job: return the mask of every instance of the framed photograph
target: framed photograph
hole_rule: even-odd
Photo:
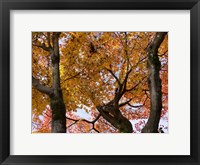
[[[1,12],[0,22],[1,26],[0,55],[0,92],[1,141],[0,160],[2,165],[11,164],[111,164],[195,164],[199,164],[199,121],[198,88],[199,70],[198,66],[199,24],[199,12],[200,4],[198,0],[190,1],[191,0],[157,1],[133,0],[129,1],[115,0],[84,1],[26,0],[1,0],[0,6]]]

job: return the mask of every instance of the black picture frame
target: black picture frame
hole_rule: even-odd
[[[153,164],[157,163],[162,165],[167,164],[173,165],[177,164],[198,165],[200,164],[200,143],[198,142],[200,138],[200,118],[198,98],[200,93],[199,87],[200,75],[200,67],[198,67],[198,63],[200,63],[199,53],[200,49],[199,46],[200,42],[200,4],[199,0],[95,0],[30,0],[0,0],[0,134],[0,161],[2,165],[13,164],[11,165],[20,164],[86,164],[138,164],[142,165],[147,164]],[[10,48],[10,10],[71,10],[75,9],[80,10],[88,9],[103,10],[111,9],[113,10],[117,9],[132,10],[190,10],[191,30],[190,34],[191,38],[191,42],[190,46],[191,50],[191,65],[190,72],[191,76],[190,81],[191,96],[190,100],[191,104],[190,134],[191,140],[190,145],[191,153],[189,156],[179,155],[158,156],[154,155],[142,156],[144,155],[136,156],[115,156],[111,155],[97,156],[88,156],[84,155],[80,156],[48,156],[46,155],[40,156],[10,155]]]

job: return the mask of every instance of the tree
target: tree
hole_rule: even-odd
[[[165,36],[168,33],[162,32],[158,32],[160,33],[157,33],[155,38],[152,43],[149,47],[147,51],[147,67],[149,71],[148,82],[148,86],[150,91],[151,105],[150,115],[147,123],[143,129],[142,130],[143,133],[157,133],[158,131],[158,126],[160,118],[162,107],[162,86],[160,76],[161,63],[160,63],[158,55],[158,49],[163,41]]]
[[[49,96],[50,100],[50,104],[52,112],[52,132],[59,133],[65,133],[66,131],[66,119],[65,115],[66,111],[65,105],[63,99],[62,91],[60,85],[60,72],[59,65],[60,61],[59,44],[58,42],[60,34],[61,33],[57,32],[52,33],[52,36],[48,31],[46,38],[48,47],[46,44],[47,43],[38,41],[37,34],[34,36],[36,41],[35,40],[33,46],[41,48],[45,51],[49,52],[50,57],[51,61],[52,71],[52,86],[50,87],[40,84],[40,83],[36,78],[32,76],[32,85],[38,90],[43,93],[44,93]]]
[[[130,120],[137,119],[144,119],[148,118],[150,110],[150,105],[151,89],[149,93],[147,80],[148,72],[145,62],[149,59],[146,53],[154,42],[156,38],[156,33],[146,32],[86,32],[62,32],[57,39],[57,43],[59,50],[60,61],[58,62],[60,77],[59,81],[61,94],[56,99],[60,98],[60,102],[64,103],[66,111],[67,119],[66,125],[69,132],[75,131],[76,132],[101,132],[134,132]],[[48,50],[49,45],[53,44],[53,38],[48,41],[48,36],[53,37],[53,33],[42,33],[33,33],[33,75],[38,79],[36,83],[52,89],[54,79],[53,68],[53,63],[51,68],[49,64],[52,59]],[[33,117],[36,123],[45,124],[37,118],[48,108],[45,108],[52,99],[50,95],[42,91],[38,87],[33,89]],[[167,38],[165,39],[157,51],[162,64],[161,74],[164,96],[161,116],[164,116],[167,111]],[[78,108],[86,112],[91,115],[91,120],[82,119],[73,114]],[[52,122],[55,111],[52,109],[53,105],[51,103],[52,115]],[[37,103],[42,100],[43,107]],[[51,116],[47,118],[51,121]],[[61,116],[65,116],[63,112]],[[40,129],[40,132],[45,131]]]

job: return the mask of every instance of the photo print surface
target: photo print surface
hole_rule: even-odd
[[[129,31],[125,32],[32,32],[32,133],[168,133],[168,32],[132,32]]]

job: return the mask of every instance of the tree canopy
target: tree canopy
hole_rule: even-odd
[[[32,96],[32,128],[33,132],[60,132],[75,133],[82,132],[86,133],[115,132],[135,132],[130,121],[137,120],[141,122],[135,124],[144,126],[149,118],[154,102],[150,101],[155,95],[152,90],[153,81],[150,77],[150,73],[156,75],[152,71],[149,62],[152,51],[154,53],[151,59],[153,64],[158,68],[157,77],[160,77],[161,81],[160,89],[160,97],[156,97],[156,101],[161,97],[161,113],[158,118],[167,118],[168,106],[168,35],[154,32],[32,32],[32,75],[33,79]],[[81,118],[77,110],[86,112],[90,118]],[[61,132],[58,125],[62,125],[64,122],[66,127],[62,127]],[[159,93],[159,89],[156,87],[156,94]],[[157,78],[155,82],[160,81]],[[142,128],[138,127],[139,131]]]

